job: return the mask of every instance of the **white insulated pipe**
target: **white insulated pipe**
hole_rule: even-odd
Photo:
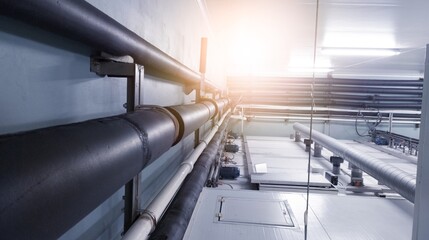
[[[220,120],[219,120],[208,134],[193,151],[189,157],[183,161],[178,170],[162,190],[150,204],[142,213],[127,232],[123,238],[123,240],[136,240],[147,239],[150,233],[154,230],[157,223],[181,186],[181,185],[186,177],[192,170],[195,163],[208,144],[214,136],[230,111],[230,109],[224,113]]]
[[[322,145],[337,155],[348,161],[373,177],[379,180],[384,184],[411,202],[414,202],[416,185],[416,177],[398,168],[388,164],[380,160],[353,149],[349,146],[335,139],[315,130],[312,130],[312,140]],[[304,135],[309,135],[310,129],[307,127],[299,123],[294,123],[293,128]]]

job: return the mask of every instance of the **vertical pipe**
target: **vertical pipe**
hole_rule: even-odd
[[[128,230],[134,220],[136,214],[132,213],[134,212],[133,201],[135,192],[134,189],[134,178],[133,178],[125,184],[124,201],[124,233]],[[136,84],[136,75],[128,77],[127,78],[126,109],[128,113],[134,112],[135,107],[136,89],[135,90]],[[136,65],[133,66],[136,67]]]
[[[241,107],[241,135],[244,135],[244,107]]]
[[[301,135],[299,131],[295,131],[295,136],[294,134],[295,140],[293,141],[297,142],[300,142],[301,140]]]
[[[421,121],[420,132],[418,161],[417,168],[417,185],[414,210],[413,233],[413,240],[425,240],[429,235],[429,229],[427,224],[429,221],[429,206],[428,202],[429,196],[429,155],[429,148],[427,147],[429,142],[429,70],[429,45],[426,45],[426,54],[425,67],[423,91]]]
[[[199,85],[196,89],[196,98],[194,102],[199,103],[202,97],[202,91],[204,91],[205,87],[204,85],[206,69],[207,46],[207,38],[202,38],[201,41],[200,59],[200,63],[199,70],[201,74],[201,81],[200,79]],[[198,146],[200,142],[200,128],[199,128],[195,130],[194,135],[194,147]]]
[[[321,152],[322,154],[322,149],[323,149],[322,145],[317,142],[315,142],[314,147],[314,151],[313,156],[316,157],[320,157],[322,156]]]
[[[204,38],[201,38],[201,46],[200,59],[200,63],[199,70],[201,74],[205,74],[206,72],[207,53],[207,47],[208,39],[206,37],[202,37]]]
[[[393,113],[389,113],[389,133],[392,133],[392,129],[393,119]]]
[[[351,167],[351,185],[354,186],[363,186],[363,173],[361,169],[356,166],[352,164]]]

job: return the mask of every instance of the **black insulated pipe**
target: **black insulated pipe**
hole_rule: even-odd
[[[149,109],[128,114],[42,129],[11,135],[5,135],[0,138],[0,208],[0,230],[4,239],[54,239],[59,237],[66,231],[131,179],[148,164],[170,148],[175,139],[175,125],[174,120],[165,110],[157,109]]]
[[[177,194],[161,220],[156,227],[154,232],[151,234],[150,239],[155,240],[176,240],[184,239],[183,238],[197,201],[206,181],[212,164],[216,156],[225,133],[225,130],[228,124],[229,116],[227,116],[226,119],[200,156],[194,166],[193,170],[185,179]]]
[[[227,106],[229,104],[229,100],[225,98],[224,99],[220,99],[216,100],[216,105],[217,103],[219,115],[221,115],[225,112],[223,111],[226,105]]]
[[[167,110],[171,112],[175,117],[178,121],[180,126],[178,136],[175,142],[175,144],[179,142],[183,138],[196,130],[213,117],[218,113],[216,111],[217,107],[214,102],[207,101],[203,101],[196,104],[182,105],[167,107]]]
[[[157,107],[150,107],[139,109],[132,113],[72,124],[41,129],[21,133],[0,136],[0,230],[4,239],[54,239],[59,237],[136,175],[145,167],[165,152],[177,141],[180,130],[184,126],[200,127],[194,124],[202,124],[214,115],[214,106],[209,107],[205,106],[211,102],[181,106],[182,113],[178,115],[184,124],[179,126],[179,120],[165,108]],[[193,117],[197,117],[197,123]]]
[[[187,84],[198,84],[202,76],[166,54],[136,34],[84,0],[45,0],[41,1],[27,0],[0,0],[0,14],[16,19],[77,41],[87,45],[98,51],[102,51],[117,56],[123,56],[128,55],[132,57],[136,63],[144,65],[146,72],[152,75]],[[216,89],[216,87],[207,82],[208,87]]]

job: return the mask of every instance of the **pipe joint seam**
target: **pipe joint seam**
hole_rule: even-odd
[[[180,166],[184,166],[188,165],[190,169],[189,171],[193,171],[192,170],[194,166],[192,163],[185,161],[181,163]]]
[[[210,98],[201,98],[199,102],[200,103],[204,104],[209,110],[211,113],[211,110],[208,103],[211,103],[214,107],[215,112],[208,118],[211,119],[219,114],[220,114],[219,109],[218,103],[214,100]]]
[[[128,124],[132,127],[131,128],[135,130],[138,136],[142,143],[141,147],[143,151],[145,158],[148,159],[150,158],[150,154],[148,150],[147,151],[148,142],[148,138],[146,132],[142,129],[135,123],[126,117],[126,115],[122,115],[121,118],[122,119]]]
[[[157,226],[157,221],[156,217],[154,213],[146,209],[141,212],[140,218],[148,218],[150,220],[152,224],[150,232],[151,234],[155,229],[156,224]]]
[[[177,142],[178,142],[180,125],[178,119],[169,111],[165,108],[161,106],[155,105],[140,105],[136,107],[136,111],[137,109],[146,110],[153,110],[162,112],[169,116],[172,120],[174,124],[175,128],[175,138]],[[176,142],[174,145],[177,144]]]

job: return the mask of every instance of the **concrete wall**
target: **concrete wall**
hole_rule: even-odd
[[[91,49],[79,43],[4,17],[0,17],[0,134],[6,134],[81,121],[124,113],[123,105],[126,100],[126,79],[101,77],[89,71]],[[132,0],[118,1],[90,0],[89,2],[154,45],[197,72],[199,68],[200,46],[201,37],[208,37],[208,31],[197,1],[191,0],[170,1],[166,0],[150,1]],[[123,199],[124,189],[121,188],[85,218],[63,235],[60,239],[119,239],[123,230]],[[193,147],[193,136],[189,136],[141,172],[141,207],[144,208],[157,194]],[[183,86],[161,79],[146,75],[143,84],[143,104],[154,104],[164,106],[191,103],[195,96],[195,91],[188,95],[183,93]],[[209,55],[216,48],[209,38],[208,78],[223,85],[222,65],[215,66]]]

